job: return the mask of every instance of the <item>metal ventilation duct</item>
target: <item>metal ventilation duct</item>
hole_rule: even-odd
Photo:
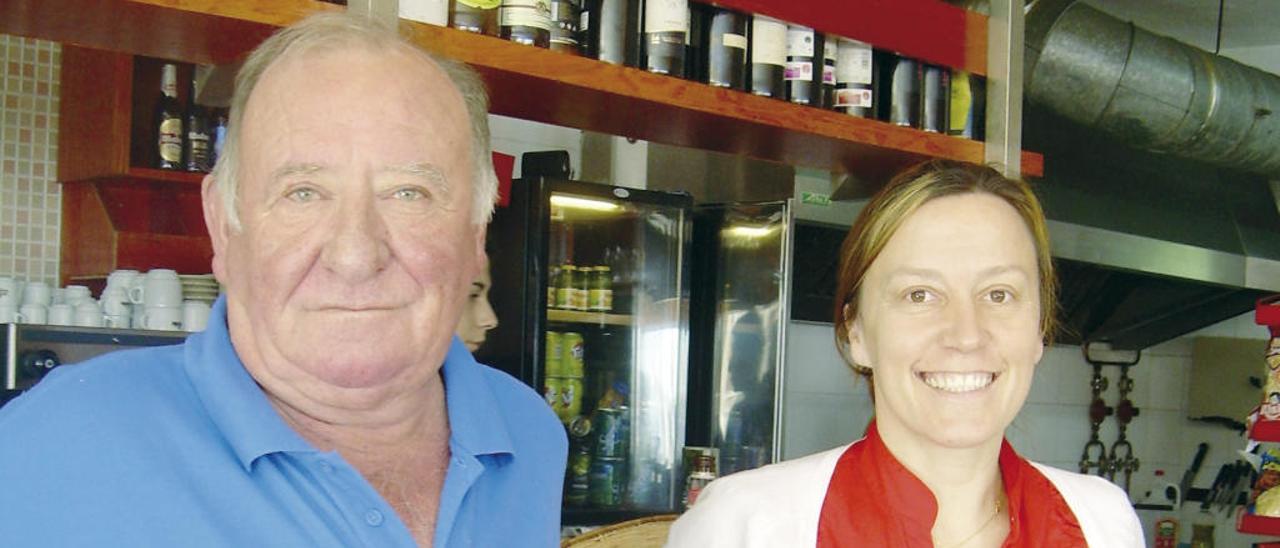
[[[1039,0],[1029,6],[1026,20],[1025,93],[1028,100],[1092,129],[1105,132],[1136,148],[1182,156],[1212,164],[1272,176],[1280,175],[1280,77],[1145,30],[1073,0]]]

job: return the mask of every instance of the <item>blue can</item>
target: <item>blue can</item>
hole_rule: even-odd
[[[629,441],[629,417],[628,408],[624,406],[619,408],[603,408],[597,410],[594,425],[597,433],[595,454],[597,458],[626,458]]]

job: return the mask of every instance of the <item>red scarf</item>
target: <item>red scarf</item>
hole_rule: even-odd
[[[912,548],[933,548],[931,532],[937,513],[937,505],[932,493],[924,484],[893,457],[879,436],[874,420],[868,428],[865,439],[850,446],[841,456],[830,481],[818,524],[818,548],[869,546]],[[1087,547],[1080,525],[1059,492],[1047,478],[1014,451],[1006,440],[1002,445],[999,462],[1010,518],[1010,532],[1003,544],[1005,548],[1036,547]]]

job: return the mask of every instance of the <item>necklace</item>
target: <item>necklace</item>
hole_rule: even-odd
[[[951,548],[957,548],[962,547],[984,530],[991,524],[1000,513],[1002,506],[1000,497],[997,496],[994,507],[993,513],[984,521],[982,525],[958,543],[951,545]]]

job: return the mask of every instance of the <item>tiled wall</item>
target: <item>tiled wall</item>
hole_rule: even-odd
[[[1131,497],[1140,498],[1155,482],[1155,470],[1164,470],[1166,481],[1177,483],[1190,463],[1199,442],[1207,442],[1211,447],[1193,486],[1208,489],[1219,467],[1236,460],[1236,451],[1245,447],[1243,438],[1229,429],[1186,420],[1193,338],[1203,336],[1256,339],[1267,338],[1266,330],[1254,324],[1250,313],[1143,351],[1141,362],[1129,371],[1135,385],[1130,397],[1141,412],[1126,431],[1142,467],[1131,481]],[[873,412],[865,383],[855,380],[834,349],[830,324],[792,322],[789,333],[784,428],[784,456],[792,458],[849,442],[861,435]],[[1092,397],[1089,384],[1093,371],[1076,346],[1054,346],[1047,351],[1038,367],[1027,402],[1006,433],[1017,451],[1032,460],[1073,471],[1077,469],[1083,447],[1089,436],[1088,405]],[[1247,546],[1256,539],[1236,533],[1230,516],[1222,512],[1213,515],[1218,546]],[[1198,517],[1199,503],[1187,503],[1176,516],[1185,524],[1182,541],[1189,540],[1189,524]],[[1110,385],[1102,398],[1112,406],[1118,401],[1116,368],[1103,368]],[[1108,417],[1098,435],[1108,447],[1116,438],[1116,420]],[[1164,514],[1151,511],[1140,511],[1149,545],[1153,521]]]
[[[59,73],[61,47],[56,43],[10,36],[0,34],[0,276],[13,276],[55,284],[58,280],[61,194],[56,179]]]

